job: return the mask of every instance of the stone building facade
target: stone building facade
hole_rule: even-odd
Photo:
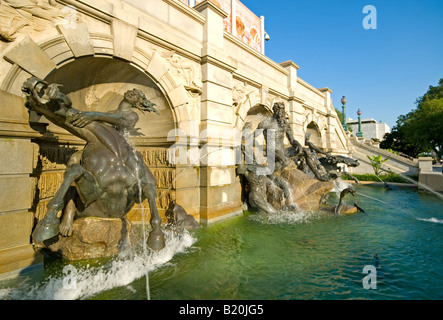
[[[369,140],[373,138],[382,141],[385,134],[391,132],[390,127],[386,123],[378,122],[374,119],[370,118],[368,119],[361,119],[361,130],[365,138]],[[348,127],[351,127],[353,133],[356,134],[358,131],[358,120],[355,120],[348,117],[347,122]]]
[[[3,0],[0,4],[0,222],[0,276],[42,260],[32,249],[30,234],[35,224],[45,213],[45,207],[60,185],[67,160],[72,153],[83,147],[84,142],[25,108],[21,85],[31,75],[63,85],[61,90],[70,96],[76,109],[106,111],[115,109],[125,91],[135,88],[142,90],[148,99],[155,103],[160,114],[139,114],[138,133],[131,138],[157,180],[159,213],[164,213],[170,200],[175,200],[202,223],[208,223],[242,212],[240,184],[236,171],[236,157],[240,140],[238,133],[248,120],[255,125],[265,115],[270,115],[273,102],[285,102],[288,119],[296,139],[302,142],[307,131],[313,133],[311,140],[320,147],[336,154],[349,155],[349,142],[331,102],[331,89],[315,88],[297,76],[298,65],[289,60],[278,64],[223,28],[227,13],[210,0],[200,1],[193,7],[180,0],[77,0],[48,0],[18,5],[16,1]],[[133,221],[140,221],[142,207],[135,207],[127,216]]]

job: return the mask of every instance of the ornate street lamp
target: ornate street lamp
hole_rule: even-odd
[[[347,100],[345,96],[343,96],[341,100],[342,106],[342,125],[345,131],[348,131],[348,127],[346,121],[346,104]]]
[[[358,131],[356,135],[358,136],[356,137],[363,137],[363,134],[361,130],[361,116],[362,112],[359,108],[357,112],[358,118]]]

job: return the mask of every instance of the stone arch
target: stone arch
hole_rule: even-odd
[[[306,128],[305,133],[309,133],[311,134],[310,141],[311,142],[315,145],[321,148],[323,148],[323,139],[321,131],[319,127],[316,122],[312,121],[306,126]]]
[[[116,47],[119,42],[114,34],[106,34],[90,33],[85,23],[80,23],[77,29],[64,30],[62,26],[57,26],[60,35],[52,37],[38,44],[27,35],[5,54],[5,59],[11,63],[11,67],[0,85],[0,89],[21,97],[21,84],[29,77],[33,75],[43,79],[49,77],[59,69],[77,60],[87,57],[115,59],[123,62],[139,70],[153,81],[163,93],[172,111],[175,128],[180,122],[193,120],[190,100],[190,96],[184,85],[175,80],[172,71],[173,67],[159,53],[152,49],[144,48],[135,45],[127,50],[131,53],[123,52]],[[135,43],[137,32],[133,33]],[[77,39],[84,39],[79,45]]]
[[[259,103],[254,106],[247,111],[244,122],[251,122],[253,130],[255,130],[260,122],[266,117],[272,116],[272,109],[265,105]]]
[[[107,112],[116,109],[126,91],[136,88],[142,91],[151,102],[155,103],[159,114],[144,113],[136,110],[139,116],[139,120],[136,125],[137,133],[133,136],[133,140],[143,140],[143,144],[152,145],[165,144],[169,132],[175,129],[175,118],[169,103],[162,92],[151,78],[133,66],[121,60],[101,57],[86,56],[74,60],[58,68],[45,78],[49,83],[59,83],[63,85],[62,89],[71,99],[74,107],[80,110]],[[54,128],[52,123],[48,126]]]

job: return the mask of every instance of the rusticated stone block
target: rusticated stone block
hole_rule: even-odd
[[[0,211],[4,211],[25,210],[31,208],[32,201],[33,195],[32,193],[33,189],[33,178],[23,175],[2,175],[0,178]]]
[[[0,213],[0,250],[11,248],[23,245],[28,245],[30,241],[31,232],[32,226],[32,213],[27,211],[6,212]]]

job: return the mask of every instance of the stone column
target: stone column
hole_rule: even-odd
[[[335,132],[334,119],[332,116],[333,109],[332,105],[331,96],[332,90],[328,89],[330,88],[324,87],[326,88],[319,88],[319,91],[323,93],[325,97],[324,104],[324,105],[326,112],[327,124],[327,128],[325,136],[325,147],[327,152],[331,152],[336,148],[335,137]]]
[[[295,139],[302,144],[304,143],[303,120],[304,110],[303,106],[304,100],[298,97],[297,71],[300,67],[290,60],[283,62],[279,64],[289,72],[288,76],[288,80],[287,84],[289,93],[289,123]]]
[[[337,146],[336,143],[335,124],[336,122],[330,111],[329,111],[327,115],[327,123],[326,140],[326,144],[327,152],[334,152]]]
[[[203,84],[201,106],[200,143],[201,147],[200,170],[200,222],[207,223],[241,212],[240,184],[235,172],[235,137],[234,116],[232,93],[233,82],[232,73],[235,69],[230,60],[223,52],[224,42],[223,19],[227,17],[226,13],[209,1],[203,1],[194,8],[206,17],[204,28],[202,55],[202,80]]]
[[[33,130],[29,124],[29,116],[24,104],[23,98],[0,90],[0,191],[0,278],[6,277],[25,268],[42,262],[42,256],[34,251],[30,242],[34,215],[31,209],[33,204],[35,189],[35,179],[31,176],[37,163],[36,146],[30,139],[41,135],[34,129],[39,129],[39,124],[33,124]]]

